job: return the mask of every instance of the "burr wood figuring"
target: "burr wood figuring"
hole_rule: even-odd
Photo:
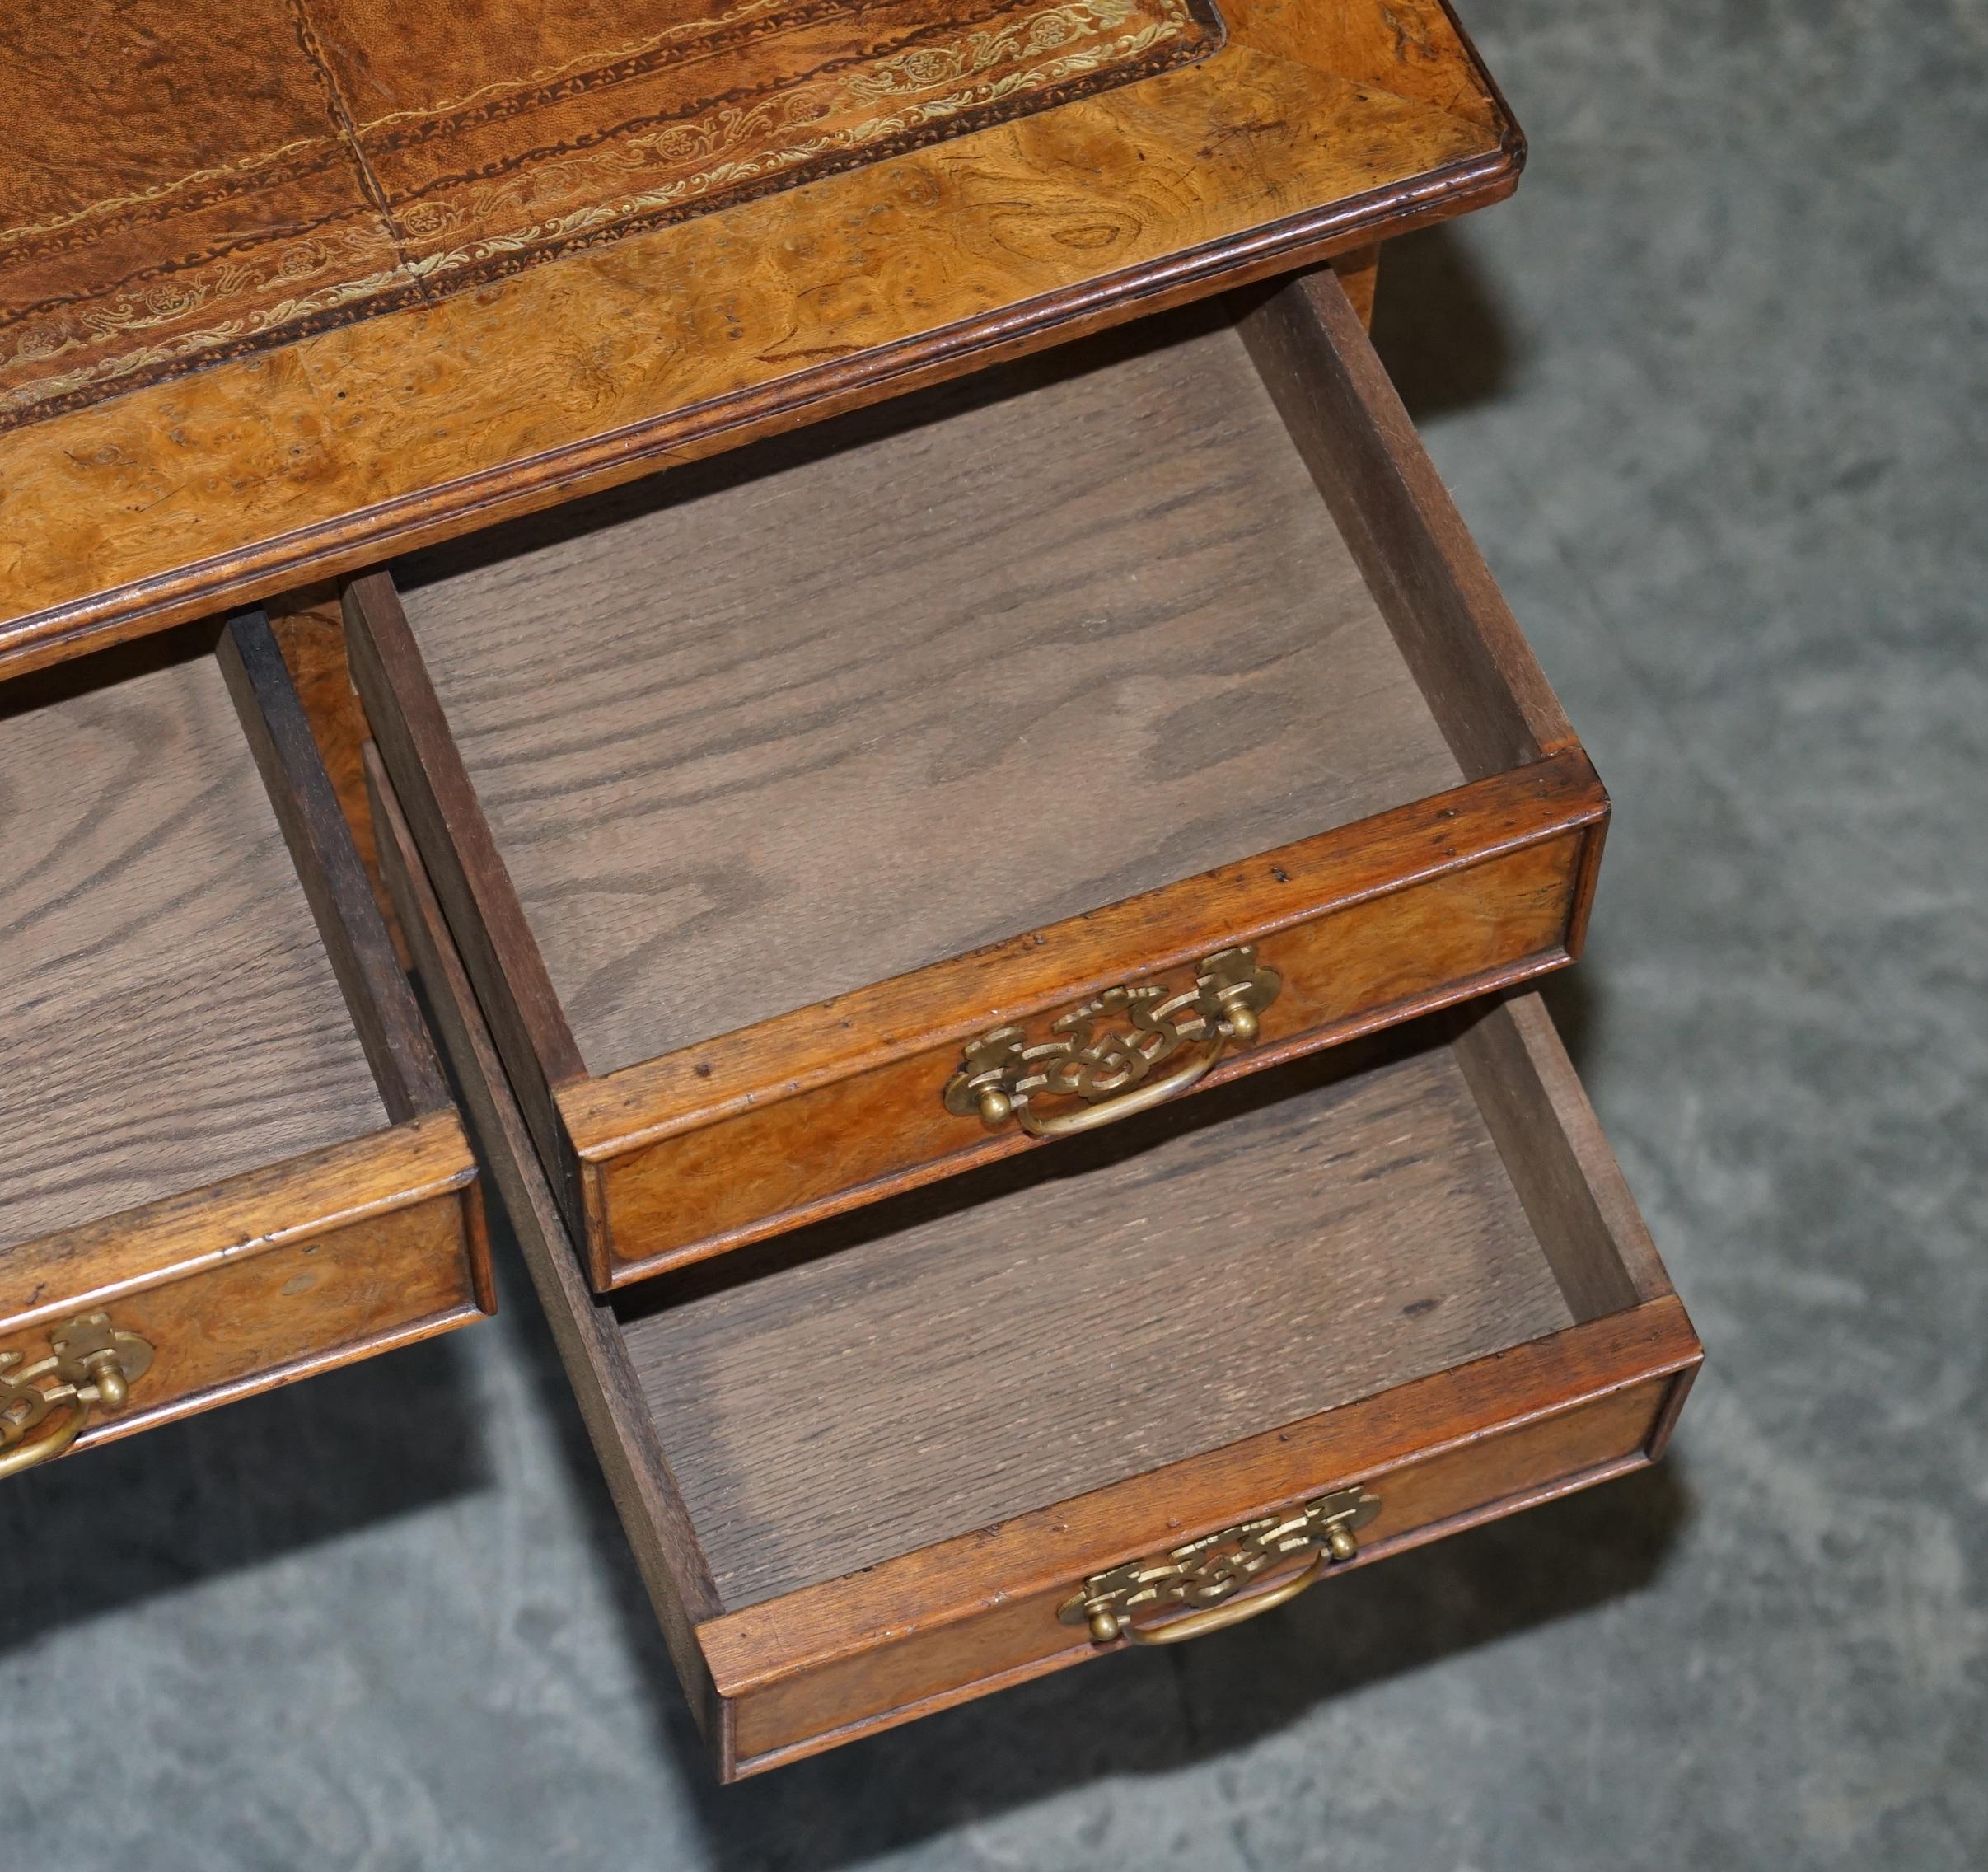
[[[585,0],[554,10],[495,0],[462,11],[343,0],[49,1],[0,25],[0,665],[22,667],[245,603],[881,396],[1496,199],[1514,185],[1524,147],[1509,114],[1440,0],[1226,0],[1219,12],[1194,0],[832,0],[771,14],[746,0]],[[80,58],[106,90],[105,106],[78,115],[66,82]]]

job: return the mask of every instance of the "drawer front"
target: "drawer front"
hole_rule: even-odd
[[[1045,1673],[1106,1655],[1138,1640],[1093,1640],[1083,1626],[1059,1616],[1095,1575],[1072,1575],[1044,1592],[1018,1595],[938,1628],[883,1640],[858,1654],[737,1692],[724,1743],[732,1773],[744,1777]],[[1254,1591],[1266,1612],[1284,1603],[1278,1589],[1306,1570],[1317,1583],[1389,1555],[1611,1477],[1650,1462],[1682,1378],[1665,1372],[1542,1420],[1487,1433],[1466,1448],[1353,1477],[1330,1472],[1306,1488],[1301,1499],[1321,1499],[1349,1488],[1378,1500],[1373,1519],[1357,1532],[1358,1553],[1340,1561],[1312,1551],[1296,1555]],[[722,1661],[734,1633],[722,1627],[706,1633],[707,1649]],[[1240,1512],[1231,1526],[1279,1514],[1289,1500]],[[1251,1594],[1223,1602],[1225,1612],[1251,1617]],[[1153,1556],[1163,1559],[1176,1540],[1160,1535]],[[749,1631],[751,1612],[733,1616]],[[1015,1530],[1025,1540],[1040,1530]]]
[[[0,892],[23,935],[0,1032],[26,1068],[0,1095],[6,1158],[0,1181],[0,1475],[479,1317],[493,1306],[475,1162],[274,635],[258,613],[159,660],[68,672],[0,723],[0,793],[8,812]],[[67,823],[44,794],[80,817]]]
[[[352,580],[344,593],[354,680],[583,1265],[601,1293],[1565,965],[1579,953],[1602,851],[1607,798],[1429,463],[1345,295],[1327,272],[1149,341],[1042,367],[982,403],[937,403],[879,433],[852,429],[825,456],[749,457],[718,476],[423,568]],[[947,487],[950,506],[903,529],[901,488],[915,470]],[[980,593],[1000,627],[961,625],[961,592]],[[1096,452],[1059,461],[1058,439],[1076,431]],[[823,581],[846,550],[864,575]]]
[[[1131,1636],[1100,1645],[1058,1613],[1081,1589],[1076,1579],[1041,1594],[1008,1602],[997,1609],[737,1695],[728,1739],[735,1775],[754,1775],[874,1731],[1126,1647]],[[1381,1506],[1359,1534],[1356,1557],[1326,1561],[1315,1576],[1321,1580],[1422,1543],[1617,1476],[1650,1461],[1656,1429],[1678,1378],[1662,1374],[1543,1422],[1492,1434],[1480,1445],[1357,1478]],[[1312,1559],[1298,1558],[1257,1592],[1263,1600]],[[1342,1479],[1305,1492],[1321,1497],[1351,1485]],[[1246,1612],[1251,1598],[1227,1601],[1227,1611]],[[1274,1514],[1281,1505],[1269,1505],[1240,1520]],[[721,1634],[709,1634],[713,1650],[724,1644]]]
[[[562,1089],[558,1102],[570,1135],[592,1139],[578,1166],[600,1287],[617,1286],[1027,1149],[1041,1141],[1013,1119],[994,1127],[941,1096],[971,1062],[967,1049],[989,1027],[1017,1027],[1037,1044],[1114,980],[1169,995],[1195,980],[1195,959],[1247,945],[1279,985],[1246,1047],[1186,1046],[1167,1071],[1211,1088],[1283,1060],[1565,965],[1578,944],[1583,882],[1597,862],[1607,803],[1584,760],[1575,755],[1527,779],[1485,840],[1485,854],[1460,848],[1454,807],[1443,802],[1374,831],[1373,845],[1392,851],[1420,834],[1429,845],[1433,873],[1394,885],[1392,858],[1373,869],[1390,885],[1285,924],[1242,920],[1229,900],[1266,891],[1314,906],[1331,859],[1296,849],[1255,860],[1235,877],[1192,881],[1153,902],[1112,906],[1070,928],[1040,932],[947,975],[975,1023],[933,1023],[925,1004],[944,991],[937,980],[917,985],[915,1007],[892,1006],[888,991],[849,997],[807,1026],[782,1021],[644,1073]],[[1013,956],[1037,980],[1064,957],[1098,984],[1041,1006],[1025,1000],[987,1013],[988,980]],[[867,1027],[882,1042],[931,1023],[947,1037],[854,1074],[821,1040]],[[1086,1115],[1111,1119],[1114,1108],[1101,1103]],[[1123,1022],[1099,1026],[1139,1039]],[[643,1123],[615,1135],[634,1109]]]
[[[409,1203],[315,1233],[296,1231],[243,1250],[222,1238],[189,1261],[194,1270],[137,1289],[87,1288],[0,1330],[0,1360],[11,1352],[17,1359],[0,1377],[42,1392],[49,1407],[25,1399],[16,1415],[37,1416],[21,1451],[74,1430],[73,1448],[82,1449],[452,1328],[493,1311],[481,1214],[473,1177],[460,1166],[465,1143],[452,1121],[442,1120],[431,1145],[402,1167],[414,1190],[431,1186]],[[90,1318],[100,1319],[123,1348],[133,1338],[143,1343],[142,1364],[118,1407],[67,1397],[63,1373],[42,1369]],[[378,1158],[343,1167],[361,1176],[378,1170]]]

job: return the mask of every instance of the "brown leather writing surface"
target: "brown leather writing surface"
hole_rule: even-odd
[[[175,0],[54,0],[0,22],[0,74],[15,102],[0,126],[0,428],[199,366],[451,292],[550,257],[1153,73],[1211,50],[1219,37],[1206,0],[234,0],[227,7]]]
[[[286,0],[235,0],[226,7],[190,7],[183,0],[54,0],[0,10],[0,80],[8,105],[0,115],[0,427],[103,395],[246,344],[320,329],[355,296],[407,297],[393,236],[369,195],[356,156],[335,130],[320,73],[298,37]]]

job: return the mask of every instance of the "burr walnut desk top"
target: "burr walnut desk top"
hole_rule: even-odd
[[[1086,329],[1348,249],[1509,191],[1523,156],[1518,130],[1441,0],[470,0],[401,8],[376,0],[52,0],[0,24],[0,71],[11,104],[0,132],[0,673],[227,607]]]

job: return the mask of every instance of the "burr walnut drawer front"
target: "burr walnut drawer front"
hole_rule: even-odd
[[[591,1293],[447,926],[403,824],[382,840],[389,872],[486,1159],[513,1220],[686,1689],[726,1779],[744,1775],[1132,1642],[1172,1642],[1266,1610],[1335,1573],[1649,1462],[1665,1441],[1700,1351],[1552,1028],[1534,996],[1480,1002],[1282,1066],[1049,1152],[1008,1159],[605,1298]]]
[[[1251,302],[1172,316],[670,475],[352,583],[345,602],[353,673],[573,1235],[602,1291],[1565,963],[1578,948],[1607,816],[1607,799],[1428,462],[1340,287],[1326,271]]]
[[[0,690],[0,1475],[453,1325],[488,1311],[488,1276],[473,1155],[265,619],[255,613],[229,625],[65,666]]]

